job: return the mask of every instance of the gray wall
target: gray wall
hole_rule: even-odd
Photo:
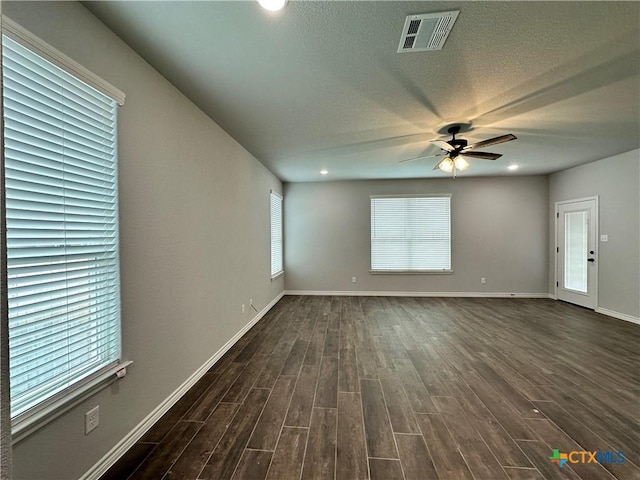
[[[607,243],[599,242],[598,291],[598,307],[639,318],[640,316],[640,150],[634,150],[629,152],[554,174],[550,176],[549,248],[550,252],[555,251],[555,231],[554,210],[556,202],[593,196],[599,196],[599,216],[600,234],[606,234],[610,237]],[[550,255],[549,262],[549,292],[555,292],[554,257]]]
[[[499,177],[444,179],[327,182],[285,184],[285,289],[290,290],[331,291],[466,292],[547,294],[548,178],[542,176]],[[370,275],[370,209],[369,196],[375,194],[411,194],[416,193],[452,193],[452,260],[453,274],[411,275]],[[357,284],[351,284],[351,276],[357,276]],[[487,284],[480,284],[480,277],[486,277]]]
[[[120,195],[123,346],[125,358],[135,361],[127,376],[14,446],[15,479],[73,479],[82,475],[204,363],[253,317],[249,312],[241,314],[240,305],[252,298],[259,311],[283,290],[283,278],[270,282],[269,189],[281,191],[281,182],[78,3],[31,3],[4,3],[5,14],[126,93],[128,99],[119,114]],[[100,427],[85,437],[83,414],[96,404],[100,404]]]

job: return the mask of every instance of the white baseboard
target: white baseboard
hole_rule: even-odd
[[[549,293],[548,296],[549,299],[557,300],[558,299],[556,294],[554,293]]]
[[[282,292],[276,297],[228,341],[209,359],[159,405],[92,467],[82,476],[80,480],[97,480],[113,465],[173,406],[226,352],[252,327],[286,294]]]
[[[613,311],[605,308],[597,307],[595,310],[596,313],[600,313],[609,316],[636,324],[640,324],[640,318],[636,317],[626,314]]]
[[[473,297],[496,298],[549,298],[549,293],[519,293],[497,292],[411,292],[389,291],[326,291],[304,290],[286,290],[284,295],[304,295],[327,296],[386,296],[409,297]]]

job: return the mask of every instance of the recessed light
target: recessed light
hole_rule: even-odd
[[[319,172],[323,175],[327,175],[328,174],[328,170],[324,169]]]
[[[513,171],[518,169],[519,166],[517,164],[513,164],[508,166],[508,169]]]
[[[266,10],[274,12],[277,11],[281,10],[287,4],[287,0],[258,0],[258,3]]]

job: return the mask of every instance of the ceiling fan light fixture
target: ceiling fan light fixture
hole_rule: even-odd
[[[447,157],[442,160],[438,166],[439,169],[446,173],[452,173],[455,165],[453,161],[450,157]]]
[[[266,10],[271,12],[275,12],[283,9],[286,5],[288,0],[258,0],[259,5]]]
[[[454,158],[454,163],[456,170],[460,171],[464,171],[465,170],[469,167],[469,163],[462,156],[458,156]]]
[[[466,139],[456,137],[464,127],[468,131],[470,124],[454,124],[447,127],[447,132],[452,136],[451,140],[446,141],[441,138],[429,141],[443,151],[439,154],[426,157],[418,157],[404,160],[400,160],[401,163],[433,157],[445,157],[433,167],[433,170],[440,170],[446,173],[453,173],[454,179],[457,173],[466,170],[470,165],[467,158],[490,160],[496,160],[502,157],[502,154],[479,151],[475,148],[508,142],[518,138],[512,134],[507,134],[470,144]],[[517,167],[508,167],[513,171]]]
[[[513,171],[517,170],[519,166],[516,164],[512,164],[508,166],[508,169],[512,171]]]

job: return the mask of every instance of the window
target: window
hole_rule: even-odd
[[[61,401],[116,365],[121,355],[118,231],[116,101],[9,37],[3,37],[5,150],[10,377],[12,418],[16,421]]]
[[[274,278],[283,273],[283,241],[282,218],[282,197],[274,192],[270,192],[270,199],[271,237],[271,277]]]
[[[450,195],[425,196],[371,196],[371,272],[439,272],[451,270],[450,205]]]

